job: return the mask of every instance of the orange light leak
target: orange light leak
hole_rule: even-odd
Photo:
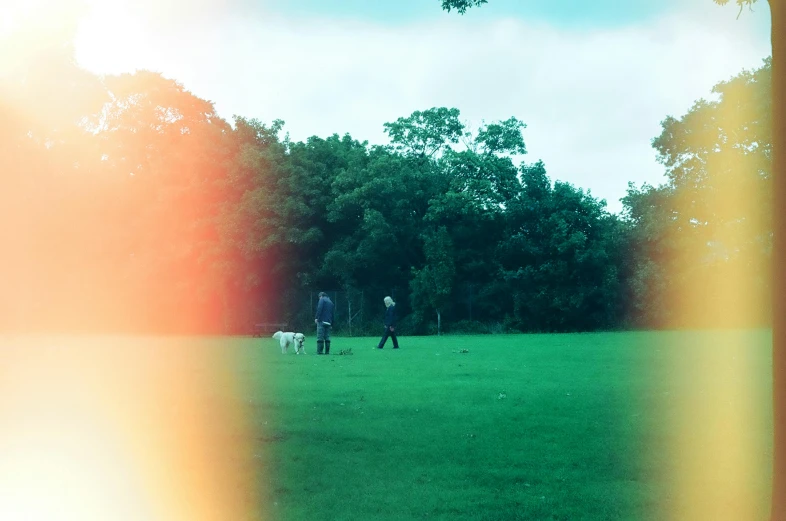
[[[683,342],[669,364],[678,376],[679,387],[665,397],[664,409],[674,412],[674,423],[663,427],[671,433],[667,480],[671,489],[667,519],[729,521],[766,518],[769,503],[772,454],[768,433],[771,428],[772,404],[766,381],[770,374],[761,361],[762,346],[751,345],[750,325],[766,326],[769,322],[769,295],[764,282],[771,268],[755,258],[739,260],[745,253],[745,245],[769,216],[768,194],[762,194],[755,180],[757,165],[740,148],[714,154],[707,167],[710,171],[714,197],[708,204],[718,221],[726,221],[711,232],[711,238],[729,252],[728,262],[718,262],[717,269],[682,282],[670,302],[677,316],[689,327],[705,325],[727,327],[731,329],[712,332],[713,345],[698,345],[699,332],[682,334]],[[701,242],[708,236],[700,234],[695,244],[696,252],[683,259],[670,259],[676,263],[700,263],[707,250]],[[733,112],[735,103],[726,103],[733,108],[723,115],[724,127],[733,130],[749,115]],[[682,215],[690,215],[691,198],[687,197],[678,203]],[[766,343],[767,333],[762,329],[760,341]]]
[[[251,452],[248,432],[226,357],[190,341],[110,337],[98,338],[29,337],[4,340],[0,360],[0,519],[33,521],[178,520],[189,521],[263,518],[253,484],[258,461]]]
[[[262,464],[252,448],[243,390],[238,388],[231,351],[194,339],[166,339],[149,337],[11,336],[0,332],[0,521],[105,521],[110,520],[215,521],[269,518],[260,503],[256,483]],[[144,330],[144,324],[122,323],[123,311],[149,310],[154,301],[133,297],[132,290],[100,283],[103,271],[113,267],[90,264],[92,248],[107,256],[113,243],[90,241],[98,219],[79,219],[81,215],[107,215],[69,202],[105,204],[107,213],[119,204],[107,196],[114,181],[96,167],[70,170],[67,176],[45,170],[54,159],[68,165],[71,152],[83,162],[93,156],[73,151],[80,146],[73,120],[83,107],[75,107],[74,99],[102,108],[103,99],[58,96],[58,90],[77,85],[83,78],[67,68],[67,60],[51,60],[53,70],[47,70],[46,53],[72,38],[85,0],[36,0],[0,3],[0,175],[0,242],[5,246],[0,261],[4,290],[0,298],[0,329],[30,331],[54,322],[59,326],[73,322],[83,331],[112,330],[112,324],[122,324],[128,330]],[[48,179],[59,179],[61,190],[51,190]],[[58,66],[71,74],[65,82]],[[34,67],[25,61],[32,57],[37,59]],[[57,146],[45,146],[48,138]]]

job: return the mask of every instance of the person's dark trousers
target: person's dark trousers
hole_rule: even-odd
[[[317,325],[317,355],[325,354],[329,354],[330,348],[330,326],[321,323]]]
[[[389,336],[392,341],[394,350],[399,348],[399,347],[395,331],[391,331],[389,327],[385,326],[384,332],[382,337],[377,347],[381,350],[383,348]]]

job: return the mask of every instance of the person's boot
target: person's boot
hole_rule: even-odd
[[[319,355],[323,354],[324,346],[324,341],[317,341],[317,354]]]
[[[328,355],[330,350],[330,340],[326,340],[325,343],[325,354]]]

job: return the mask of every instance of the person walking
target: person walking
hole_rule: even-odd
[[[334,317],[334,305],[325,292],[320,292],[318,305],[316,310],[315,323],[317,327],[317,354],[329,354],[331,341],[330,340],[330,331]]]
[[[393,349],[398,349],[399,347],[395,330],[397,318],[395,308],[395,303],[389,295],[384,298],[384,303],[386,307],[384,318],[384,333],[377,347],[377,348],[382,350],[389,336],[392,339]]]

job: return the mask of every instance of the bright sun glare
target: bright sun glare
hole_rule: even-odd
[[[24,56],[39,49],[53,44],[60,45],[65,42],[74,44],[81,34],[90,34],[99,31],[102,36],[111,36],[113,27],[128,22],[130,10],[133,5],[125,0],[28,0],[24,2],[0,2],[0,71],[17,62]],[[92,48],[88,51],[99,58],[102,63],[111,63],[112,57],[111,53],[118,54],[130,50],[131,43],[113,40],[110,45]]]
[[[232,389],[221,360],[192,347],[170,342],[141,342],[137,339],[76,337],[70,338],[5,339],[0,352],[0,519],[26,521],[183,520],[206,521],[243,518],[245,506],[256,503],[244,487],[249,470],[243,462],[253,461],[244,451],[243,423],[234,406],[216,395],[215,389]]]

